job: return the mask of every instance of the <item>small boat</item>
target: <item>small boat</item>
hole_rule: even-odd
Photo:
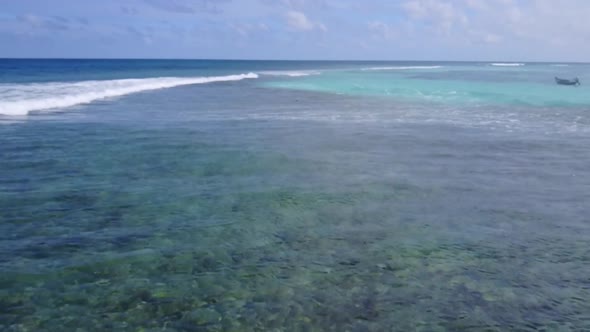
[[[565,79],[561,79],[557,77],[555,77],[555,80],[557,84],[562,85],[567,85],[574,86],[582,84],[580,83],[578,78],[575,78],[571,80]]]

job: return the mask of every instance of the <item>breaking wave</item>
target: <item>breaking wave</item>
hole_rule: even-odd
[[[516,67],[523,66],[526,64],[522,63],[492,63],[489,65],[493,66],[502,67]]]
[[[217,82],[237,81],[245,79],[254,79],[259,77],[253,72],[247,74],[207,77],[168,77],[137,79],[127,79],[96,81],[62,82],[19,84],[0,84],[0,114],[13,116],[26,115],[32,112],[66,108],[91,102],[102,99],[122,96],[145,91],[169,88],[186,85],[203,84]]]
[[[366,71],[375,71],[394,70],[407,70],[432,69],[436,69],[443,68],[443,66],[391,66],[387,67],[374,67],[364,68],[361,70]]]
[[[263,71],[261,72],[257,73],[261,75],[272,76],[281,76],[296,77],[300,77],[314,75],[319,75],[320,73],[321,72],[313,71]]]

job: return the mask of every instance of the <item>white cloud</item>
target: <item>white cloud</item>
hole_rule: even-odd
[[[44,20],[38,16],[31,14],[27,14],[20,17],[19,16],[19,20],[34,27],[39,27],[43,25]]]
[[[191,14],[199,12],[203,12],[213,14],[218,14],[222,13],[220,6],[221,5],[231,2],[231,0],[161,0],[142,0],[147,4],[156,9],[172,13]]]
[[[313,30],[314,26],[314,24],[301,12],[293,11],[289,11],[286,15],[287,22],[290,27],[295,29],[298,30]]]
[[[568,46],[577,47],[590,41],[590,25],[586,23],[586,17],[590,10],[590,1],[584,0],[562,0],[557,10],[555,0],[531,0],[525,1],[501,0],[407,0],[400,4],[399,8],[404,12],[410,24],[415,28],[417,38],[423,38],[429,35],[447,36],[447,44],[475,43],[490,44],[506,43],[515,47],[521,47],[526,51],[535,46],[540,51],[544,51],[546,46]],[[383,35],[390,34],[387,26],[374,24],[370,28],[381,31]],[[499,53],[507,51],[498,49]]]
[[[247,37],[249,36],[253,33],[264,32],[269,31],[269,27],[266,24],[262,23],[233,23],[228,25],[232,29],[237,33],[243,37]]]
[[[401,7],[411,19],[418,21],[426,22],[431,24],[436,28],[438,32],[449,34],[454,27],[458,25],[465,26],[469,23],[467,17],[459,7],[457,7],[451,2],[436,0],[412,0],[401,3]]]
[[[278,6],[297,11],[315,9],[325,9],[332,6],[328,2],[328,0],[261,0],[262,3],[273,6]]]
[[[488,8],[489,0],[465,0],[465,3],[468,8],[475,10],[488,10]]]
[[[498,43],[502,41],[502,37],[493,33],[486,33],[483,38],[484,42],[488,43],[489,44],[493,44]]]
[[[21,16],[17,17],[17,21],[21,24],[21,29],[25,34],[46,33],[54,33],[58,31],[63,32],[74,29],[80,30],[83,26],[88,24],[78,20],[70,20],[61,16],[39,16],[32,14],[26,14]]]
[[[469,37],[470,37],[471,42],[475,44],[497,44],[503,41],[504,38],[502,36],[492,32],[473,30],[468,30],[467,32]]]
[[[379,21],[372,21],[367,24],[368,25],[368,29],[378,36],[379,37],[389,40],[397,38],[399,34],[398,30],[392,26],[386,23]]]
[[[537,49],[537,53],[544,53],[550,51],[546,48],[551,46],[584,48],[588,49],[587,45],[590,40],[590,26],[587,22],[587,15],[590,11],[590,1],[584,0],[564,0],[557,3],[553,0],[535,0],[525,1],[503,0],[464,0],[465,7],[473,11],[469,26],[469,31],[480,31],[479,35],[481,40],[488,43],[508,42],[524,49]]]
[[[446,59],[490,59],[585,61],[590,51],[590,25],[587,17],[590,12],[590,0],[323,0],[129,0],[123,5],[117,0],[102,0],[103,4],[71,0],[71,6],[52,6],[25,5],[18,1],[6,1],[0,16],[0,37],[7,46],[11,40],[22,40],[21,46],[13,45],[24,55],[37,55],[38,50],[32,37],[50,39],[60,45],[80,45],[79,48],[65,48],[63,56],[81,54],[84,49],[96,50],[99,41],[105,40],[130,47],[97,55],[136,55],[143,51],[136,42],[154,43],[153,51],[180,56],[194,54],[195,50],[217,56],[231,53],[235,38],[249,45],[255,40],[260,47],[245,47],[243,54],[254,57],[266,57],[270,54],[275,57],[337,57],[345,54],[358,58],[379,58],[390,57]],[[298,53],[294,55],[284,46],[292,44],[294,40],[300,43]],[[316,45],[319,41],[331,52],[318,52]],[[129,25],[140,32],[134,34],[124,29]],[[76,17],[86,17],[88,21],[78,21]],[[146,30],[146,24],[153,26],[153,31]],[[301,32],[301,36],[293,36],[293,32]],[[190,33],[198,28],[202,33]],[[178,17],[175,13],[187,13]]]
[[[327,31],[326,27],[323,23],[319,23],[314,22],[307,18],[305,14],[301,12],[291,10],[293,11],[288,11],[285,15],[286,21],[288,26],[292,29],[300,31],[311,31],[317,29],[323,31]]]

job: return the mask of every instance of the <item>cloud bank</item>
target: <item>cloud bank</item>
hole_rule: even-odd
[[[144,0],[85,2],[73,0],[56,0],[49,3],[39,0],[5,2],[0,10],[0,43],[12,46],[0,49],[1,57],[138,57],[217,58],[366,59],[557,61],[587,61],[586,54],[590,54],[590,25],[586,23],[590,0],[562,0],[558,4],[552,0],[367,0],[363,1],[349,0]]]

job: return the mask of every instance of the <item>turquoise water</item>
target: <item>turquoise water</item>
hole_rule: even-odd
[[[0,61],[4,74],[0,88],[0,183],[0,331],[86,330],[91,331],[249,331],[266,330],[303,331],[452,331],[463,330],[578,331],[590,328],[588,218],[590,193],[589,104],[584,99],[587,65],[556,67],[542,63],[507,68],[475,63],[408,63],[144,61]],[[556,76],[580,77],[582,87],[556,87],[551,80]],[[452,98],[439,91],[457,91]],[[366,70],[375,67],[397,67],[383,70]]]
[[[300,80],[293,81],[271,82],[267,86],[342,94],[373,96],[387,96],[408,101],[429,101],[440,103],[467,105],[502,104],[544,106],[590,106],[590,90],[585,86],[575,89],[568,87],[556,87],[553,79],[555,75],[564,75],[569,78],[578,77],[584,81],[590,81],[590,65],[561,65],[543,64],[516,66],[496,66],[488,64],[466,64],[464,65],[397,66],[368,67],[347,71],[341,70],[327,71],[319,75],[313,75]]]

